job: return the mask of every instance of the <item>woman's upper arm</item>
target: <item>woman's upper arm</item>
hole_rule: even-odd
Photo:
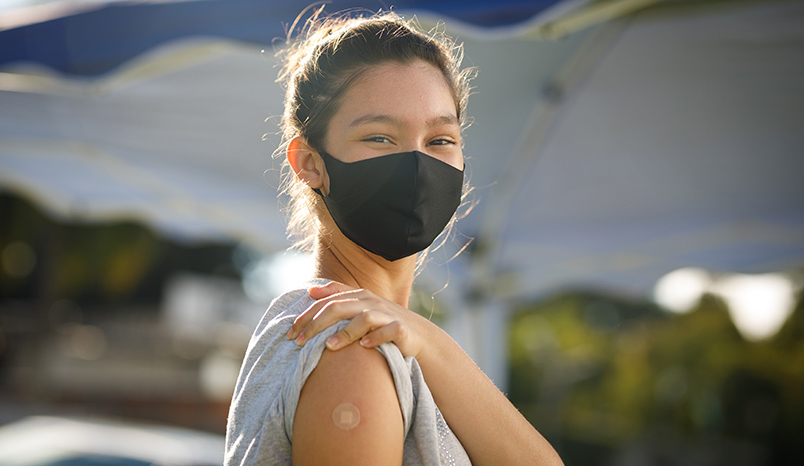
[[[352,344],[336,352],[325,350],[318,365],[307,379],[301,391],[293,426],[292,452],[294,465],[350,465],[401,464],[404,439],[403,419],[393,379],[385,358],[377,350],[364,348],[357,344]]]

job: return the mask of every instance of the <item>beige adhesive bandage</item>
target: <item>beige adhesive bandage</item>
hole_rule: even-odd
[[[351,430],[359,424],[360,420],[360,413],[356,406],[348,402],[344,402],[335,407],[332,414],[332,420],[336,427],[343,430]]]

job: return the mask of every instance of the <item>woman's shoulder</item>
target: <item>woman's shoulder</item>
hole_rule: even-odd
[[[309,295],[308,290],[310,286],[318,285],[328,283],[328,280],[318,279],[311,279],[297,288],[285,292],[273,300],[269,305],[262,317],[256,328],[252,338],[252,344],[263,335],[266,331],[271,329],[276,330],[277,326],[282,327],[285,323],[288,328],[295,318],[310,306],[314,301]]]
[[[295,288],[287,291],[274,299],[270,304],[266,313],[265,317],[271,319],[285,315],[297,315],[304,311],[313,301],[308,291],[311,286],[323,285],[329,282],[329,280],[315,278],[307,281]]]
[[[316,456],[324,454],[330,459],[335,456],[343,460],[345,464],[400,464],[402,458],[404,434],[403,416],[393,376],[385,357],[379,351],[364,348],[356,342],[337,351],[324,351],[316,367],[307,379],[301,392],[293,426],[293,444],[294,464],[297,460],[301,464],[319,464],[327,458]]]
[[[235,400],[242,396],[248,396],[250,392],[258,393],[262,396],[278,396],[281,386],[299,378],[292,375],[305,365],[300,364],[301,359],[310,359],[309,351],[303,351],[293,341],[287,340],[286,335],[295,318],[305,310],[313,301],[305,288],[298,288],[287,292],[274,299],[271,303],[253,332],[244,357],[235,392]],[[259,390],[254,390],[253,387],[263,387]]]

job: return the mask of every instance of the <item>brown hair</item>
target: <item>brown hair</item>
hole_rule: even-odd
[[[354,81],[370,67],[389,62],[408,63],[421,60],[434,66],[441,71],[452,92],[459,120],[465,125],[465,111],[472,71],[459,69],[463,54],[462,48],[442,33],[434,31],[426,34],[418,30],[412,23],[391,12],[380,13],[366,17],[350,17],[346,15],[322,17],[320,8],[307,22],[296,40],[291,39],[293,26],[288,34],[288,47],[276,54],[286,62],[278,78],[286,87],[284,112],[281,121],[283,143],[280,150],[294,137],[301,136],[316,150],[323,150],[329,121],[339,108],[340,99]],[[322,207],[313,191],[298,179],[285,159],[282,171],[282,193],[290,195],[288,234],[295,241],[294,246],[303,250],[311,250],[318,230],[316,210]]]

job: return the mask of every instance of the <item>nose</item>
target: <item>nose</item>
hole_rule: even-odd
[[[464,170],[464,164],[462,151],[459,149],[455,151],[449,151],[439,150],[438,146],[432,147],[428,147],[426,141],[419,141],[411,139],[400,145],[401,152],[410,152],[417,151],[448,164],[460,170]]]
[[[426,147],[424,144],[415,142],[410,142],[402,145],[402,152],[411,152],[416,151],[421,152],[427,154]]]

